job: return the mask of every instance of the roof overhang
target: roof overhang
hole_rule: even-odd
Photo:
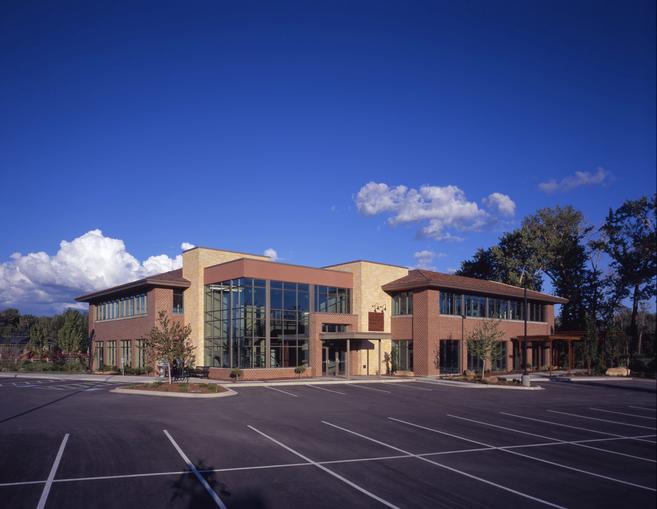
[[[172,280],[148,278],[143,279],[114,287],[83,295],[75,298],[76,302],[92,302],[99,299],[110,296],[116,296],[141,289],[147,289],[156,287],[163,288],[188,288],[192,284],[186,280]]]
[[[381,332],[358,332],[349,331],[345,332],[328,332],[320,333],[320,339],[325,340],[372,340],[391,339],[391,333]]]
[[[576,332],[570,332],[566,333],[560,333],[536,335],[527,335],[526,337],[528,341],[550,342],[551,341],[575,341],[582,340],[586,334],[585,332],[578,333]],[[515,339],[523,340],[525,336],[520,335]]]

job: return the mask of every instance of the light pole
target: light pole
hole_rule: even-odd
[[[523,366],[522,381],[522,385],[526,387],[530,387],[530,379],[527,367],[527,331],[528,311],[527,292],[526,281],[524,287],[524,297],[523,301],[524,309],[524,336],[522,352],[522,362]]]

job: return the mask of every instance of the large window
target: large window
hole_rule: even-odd
[[[173,314],[183,314],[184,310],[183,305],[183,289],[173,289]]]
[[[439,349],[439,362],[440,374],[455,374],[460,373],[460,345],[461,341],[457,340],[440,340]]]
[[[525,306],[523,300],[488,297],[478,295],[454,293],[440,290],[440,314],[462,316],[462,305],[467,317],[485,317],[504,320],[524,320],[525,312]],[[529,312],[528,321],[546,322],[545,304],[531,301],[528,304]],[[393,298],[393,312],[394,310],[394,296]]]
[[[104,341],[95,341],[94,361],[94,365],[95,369],[100,371],[104,369],[105,365]]]
[[[132,363],[131,340],[121,340],[121,360],[124,366],[131,367]]]
[[[351,290],[347,288],[342,288],[322,286],[315,286],[314,297],[314,311],[318,312],[335,313],[347,314],[351,313]]]
[[[462,307],[463,305],[462,294],[448,292],[440,290],[440,314],[455,315],[462,316]]]
[[[309,285],[297,283],[270,281],[270,367],[292,367],[308,364],[308,330],[309,308]],[[324,287],[315,287],[319,289],[326,289],[329,300],[329,312],[346,312],[344,311],[332,311],[338,308],[338,291],[343,289]]]
[[[310,305],[310,288],[308,284],[273,281],[269,281],[269,317],[267,317],[267,284],[264,280],[240,278],[234,280],[208,285],[205,290],[205,364],[209,366],[249,368],[278,367],[295,367],[309,362],[308,331]],[[267,331],[270,335],[270,348],[267,350]],[[267,328],[267,318],[269,318],[269,332]]]
[[[400,371],[413,371],[413,340],[392,340],[392,356],[391,354],[392,368],[393,372]]]
[[[136,368],[142,368],[146,367],[146,354],[145,341],[138,338],[136,346]]]
[[[330,333],[345,332],[347,331],[347,325],[343,324],[339,324],[323,323],[322,326],[322,332]]]
[[[116,340],[111,340],[107,342],[108,351],[107,354],[107,365],[111,367],[117,367],[116,350]]]
[[[147,294],[139,294],[137,295],[127,296],[112,300],[95,304],[95,321],[111,320],[115,319],[130,318],[136,316],[142,316],[147,314]]]
[[[392,302],[393,306],[392,311],[392,315],[413,315],[413,292],[400,292],[402,293],[395,294],[392,298]]]

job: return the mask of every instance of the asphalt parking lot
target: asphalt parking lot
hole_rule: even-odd
[[[473,390],[421,382],[237,388],[239,396],[206,400],[195,400],[115,394],[107,390],[112,384],[0,379],[0,506],[10,508],[148,508],[409,507],[570,507],[654,507],[656,502],[655,383],[648,381],[595,383],[547,383],[544,391]]]

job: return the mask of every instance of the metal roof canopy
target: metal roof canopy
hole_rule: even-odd
[[[391,333],[381,332],[325,332],[320,334],[320,339],[325,340],[347,340],[351,339],[358,340],[374,340],[391,339]]]

